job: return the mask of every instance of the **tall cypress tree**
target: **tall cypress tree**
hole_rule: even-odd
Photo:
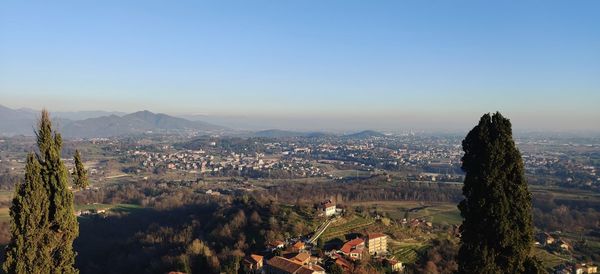
[[[512,137],[511,123],[499,113],[492,115],[486,114],[481,117],[479,124],[470,131],[462,143],[464,152],[462,168],[466,173],[463,189],[464,199],[458,206],[464,219],[461,228],[461,245],[458,256],[459,273],[542,273],[538,261],[530,257],[533,241],[532,200],[524,174],[524,166],[520,153],[516,147]]]
[[[79,150],[76,150],[74,157],[74,168],[73,172],[74,178],[74,186],[78,188],[84,189],[88,187],[89,183],[87,173],[87,171],[83,165],[81,158],[81,156]]]
[[[12,238],[6,249],[6,259],[2,268],[8,273],[78,273],[74,266],[75,254],[72,245],[78,234],[78,225],[73,206],[73,194],[68,188],[68,173],[60,158],[61,153],[62,141],[61,135],[53,130],[48,112],[44,109],[39,124],[39,128],[36,133],[37,137],[38,153],[30,153],[28,157],[25,172],[25,181],[16,187],[13,203],[10,210]]]

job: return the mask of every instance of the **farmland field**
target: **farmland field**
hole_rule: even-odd
[[[108,210],[116,212],[121,212],[126,213],[136,209],[142,208],[138,205],[128,204],[90,204],[88,205],[76,205],[75,208],[77,210]]]
[[[372,202],[359,202],[348,204],[351,206],[363,206],[370,210],[374,210],[380,213],[386,214],[393,219],[401,219],[407,217],[407,219],[411,219],[415,218],[424,219],[435,224],[459,224],[463,221],[455,203],[438,203],[428,202],[406,201],[374,201]]]
[[[398,241],[391,239],[388,242],[388,248],[391,254],[392,254],[399,260],[406,263],[414,263],[418,256],[420,252],[428,248],[428,246],[423,242],[415,240],[408,240]]]
[[[549,253],[548,251],[535,247],[532,251],[533,254],[543,262],[544,267],[550,269],[555,266],[568,261],[568,259],[558,255]]]
[[[344,240],[344,236],[349,233],[357,231],[362,228],[367,227],[374,223],[374,221],[358,216],[354,215],[348,218],[342,218],[334,223],[322,234],[321,238],[326,241],[331,239],[338,238]]]

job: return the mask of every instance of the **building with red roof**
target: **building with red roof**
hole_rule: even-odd
[[[345,243],[340,250],[342,253],[352,259],[362,259],[362,255],[365,248],[365,242],[362,238],[357,238],[352,240]]]

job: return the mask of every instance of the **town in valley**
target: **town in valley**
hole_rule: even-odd
[[[454,269],[453,262],[444,258],[456,250],[462,218],[456,206],[464,177],[461,167],[461,137],[451,133],[440,134],[420,132],[386,133],[370,131],[343,134],[272,131],[250,132],[228,135],[153,134],[148,133],[118,137],[88,138],[72,138],[65,142],[64,155],[70,155],[75,147],[83,153],[92,184],[89,188],[75,191],[76,213],[80,220],[82,233],[99,233],[97,229],[114,224],[120,224],[123,231],[106,230],[103,237],[113,238],[103,246],[114,256],[129,256],[126,250],[110,250],[112,241],[134,242],[151,250],[145,255],[163,261],[157,268],[165,271],[173,264],[171,254],[182,248],[173,242],[171,247],[155,246],[150,237],[174,237],[198,225],[206,232],[190,243],[190,248],[205,248],[225,262],[233,261],[248,272],[285,273],[322,273],[334,271],[353,271],[367,265],[384,272],[424,270],[433,262],[442,269]],[[600,249],[600,233],[598,229],[600,176],[600,139],[592,137],[551,136],[541,137],[534,134],[523,134],[515,139],[522,152],[527,175],[534,198],[534,220],[536,227],[535,253],[542,257],[548,270],[561,274],[581,270],[593,273]],[[24,168],[26,153],[34,145],[35,139],[26,135],[0,138],[0,169],[3,180],[3,241],[7,241],[6,233],[12,185]],[[90,269],[102,259],[109,260],[108,255],[84,250],[78,255]],[[199,220],[192,207],[202,205],[199,211],[215,220],[213,224],[194,224]],[[160,213],[182,217],[175,224],[160,225]],[[139,231],[123,232],[137,227],[130,223],[140,218],[152,225]],[[93,236],[83,236],[74,246],[97,241]],[[72,159],[64,157],[67,167],[73,169]],[[211,236],[222,243],[204,242]],[[114,266],[126,267],[117,259]],[[148,217],[153,211],[159,216]]]

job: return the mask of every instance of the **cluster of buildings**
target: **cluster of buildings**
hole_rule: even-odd
[[[261,255],[255,254],[251,254],[245,257],[242,261],[242,266],[245,271],[249,273],[282,274],[326,274],[325,269],[322,265],[328,263],[338,265],[343,271],[350,271],[354,266],[354,261],[363,260],[367,254],[389,266],[395,272],[399,272],[403,270],[403,264],[393,258],[388,258],[387,244],[388,236],[381,233],[372,233],[365,236],[348,241],[338,250],[334,250],[327,252],[321,257],[313,256],[309,248],[302,242],[298,241],[287,247],[288,253],[274,256],[268,259]],[[285,248],[285,243],[281,241],[276,241],[269,245],[276,250],[281,250]]]
[[[313,250],[312,244],[322,233],[327,227],[333,219],[328,217],[333,216],[338,213],[338,209],[335,203],[330,200],[326,200],[317,205],[317,216],[327,217],[327,221],[317,229],[312,238],[304,241],[299,239],[292,239],[286,242],[278,240],[273,241],[267,244],[267,248],[265,254],[273,257],[267,259],[262,255],[254,254],[250,254],[243,259],[242,264],[245,271],[249,273],[274,274],[294,274],[298,273],[315,274],[325,274],[325,268],[321,265],[336,265],[344,271],[351,271],[354,267],[354,262],[360,260],[364,260],[367,255],[381,261],[389,266],[395,272],[399,272],[403,270],[403,264],[393,258],[388,258],[388,236],[381,233],[370,233],[363,237],[358,237],[346,242],[338,249],[333,249],[324,253]]]
[[[558,250],[568,251],[572,249],[572,247],[569,243],[558,237],[555,237],[545,232],[541,232],[537,234],[536,235],[536,240],[535,244],[540,246]]]
[[[286,274],[326,274],[325,269],[317,264],[318,259],[305,252],[299,252],[301,253],[290,254],[286,256],[275,256],[267,260],[261,255],[253,254],[245,257],[242,261],[243,270],[248,273]]]
[[[295,176],[306,177],[329,176],[326,172],[318,167],[311,165],[309,161],[298,157],[282,157],[270,155],[267,158],[264,153],[243,154],[239,154],[231,152],[224,155],[220,155],[215,153],[210,154],[203,150],[184,150],[167,153],[163,152],[151,152],[139,150],[128,151],[127,155],[136,160],[140,160],[142,168],[155,168],[162,167],[171,170],[175,170],[186,171],[192,173],[212,173],[232,171],[232,172],[253,171],[258,171],[269,172],[275,170],[279,170],[291,173]]]
[[[292,257],[288,258],[281,256],[276,256],[268,260],[264,271],[268,274],[325,274],[325,269],[314,262],[318,259],[311,256],[307,253],[298,253]]]
[[[331,254],[335,264],[345,271],[349,271],[352,269],[353,261],[363,260],[367,254],[375,259],[380,261],[385,265],[389,266],[392,271],[397,272],[401,272],[404,268],[403,263],[388,255],[388,236],[381,233],[370,233],[363,237],[359,237],[346,242],[342,246],[339,250],[334,250]]]
[[[462,156],[462,152],[460,146],[456,145],[439,147],[433,143],[429,145],[423,145],[410,148],[410,147],[394,150],[389,154],[396,160],[390,163],[394,165],[413,167],[423,167],[428,166],[442,170],[445,169],[451,169],[455,165],[460,165],[460,160]]]
[[[322,264],[322,259],[312,255],[310,249],[308,249],[305,243],[301,241],[297,241],[286,248],[287,252],[282,252],[286,247],[286,243],[282,241],[275,241],[268,244],[269,255],[274,255],[267,259],[264,255],[252,254],[245,257],[242,261],[242,268],[247,273],[276,274],[325,274],[325,269],[319,264]]]
[[[182,150],[169,153],[134,150],[127,151],[129,155],[141,158],[141,166],[148,168],[163,166],[173,170],[183,170],[195,173],[253,170],[258,171],[272,171],[279,170],[291,173],[298,177],[333,177],[325,171],[314,165],[314,161],[329,161],[337,165],[366,170],[372,170],[376,168],[395,170],[406,168],[416,168],[422,172],[410,179],[425,181],[461,181],[461,158],[463,154],[459,139],[448,137],[432,137],[397,136],[393,137],[346,140],[342,138],[323,138],[301,140],[295,139],[287,140],[283,139],[276,142],[267,142],[260,144],[264,149],[260,152],[249,149],[247,153],[237,153],[227,149],[215,148],[214,142],[208,147],[197,150]],[[565,183],[596,187],[600,185],[600,175],[596,166],[576,161],[566,152],[559,152],[552,150],[530,150],[523,151],[523,158],[528,174],[543,174],[557,176]]]
[[[556,251],[567,252],[572,250],[572,246],[566,241],[565,241],[559,237],[556,237],[548,233],[544,232],[536,233],[535,240],[536,240],[535,244],[539,246],[543,247],[551,251]],[[595,265],[587,263],[567,263],[556,266],[553,270],[553,273],[558,274],[571,274],[598,273],[598,267]]]

